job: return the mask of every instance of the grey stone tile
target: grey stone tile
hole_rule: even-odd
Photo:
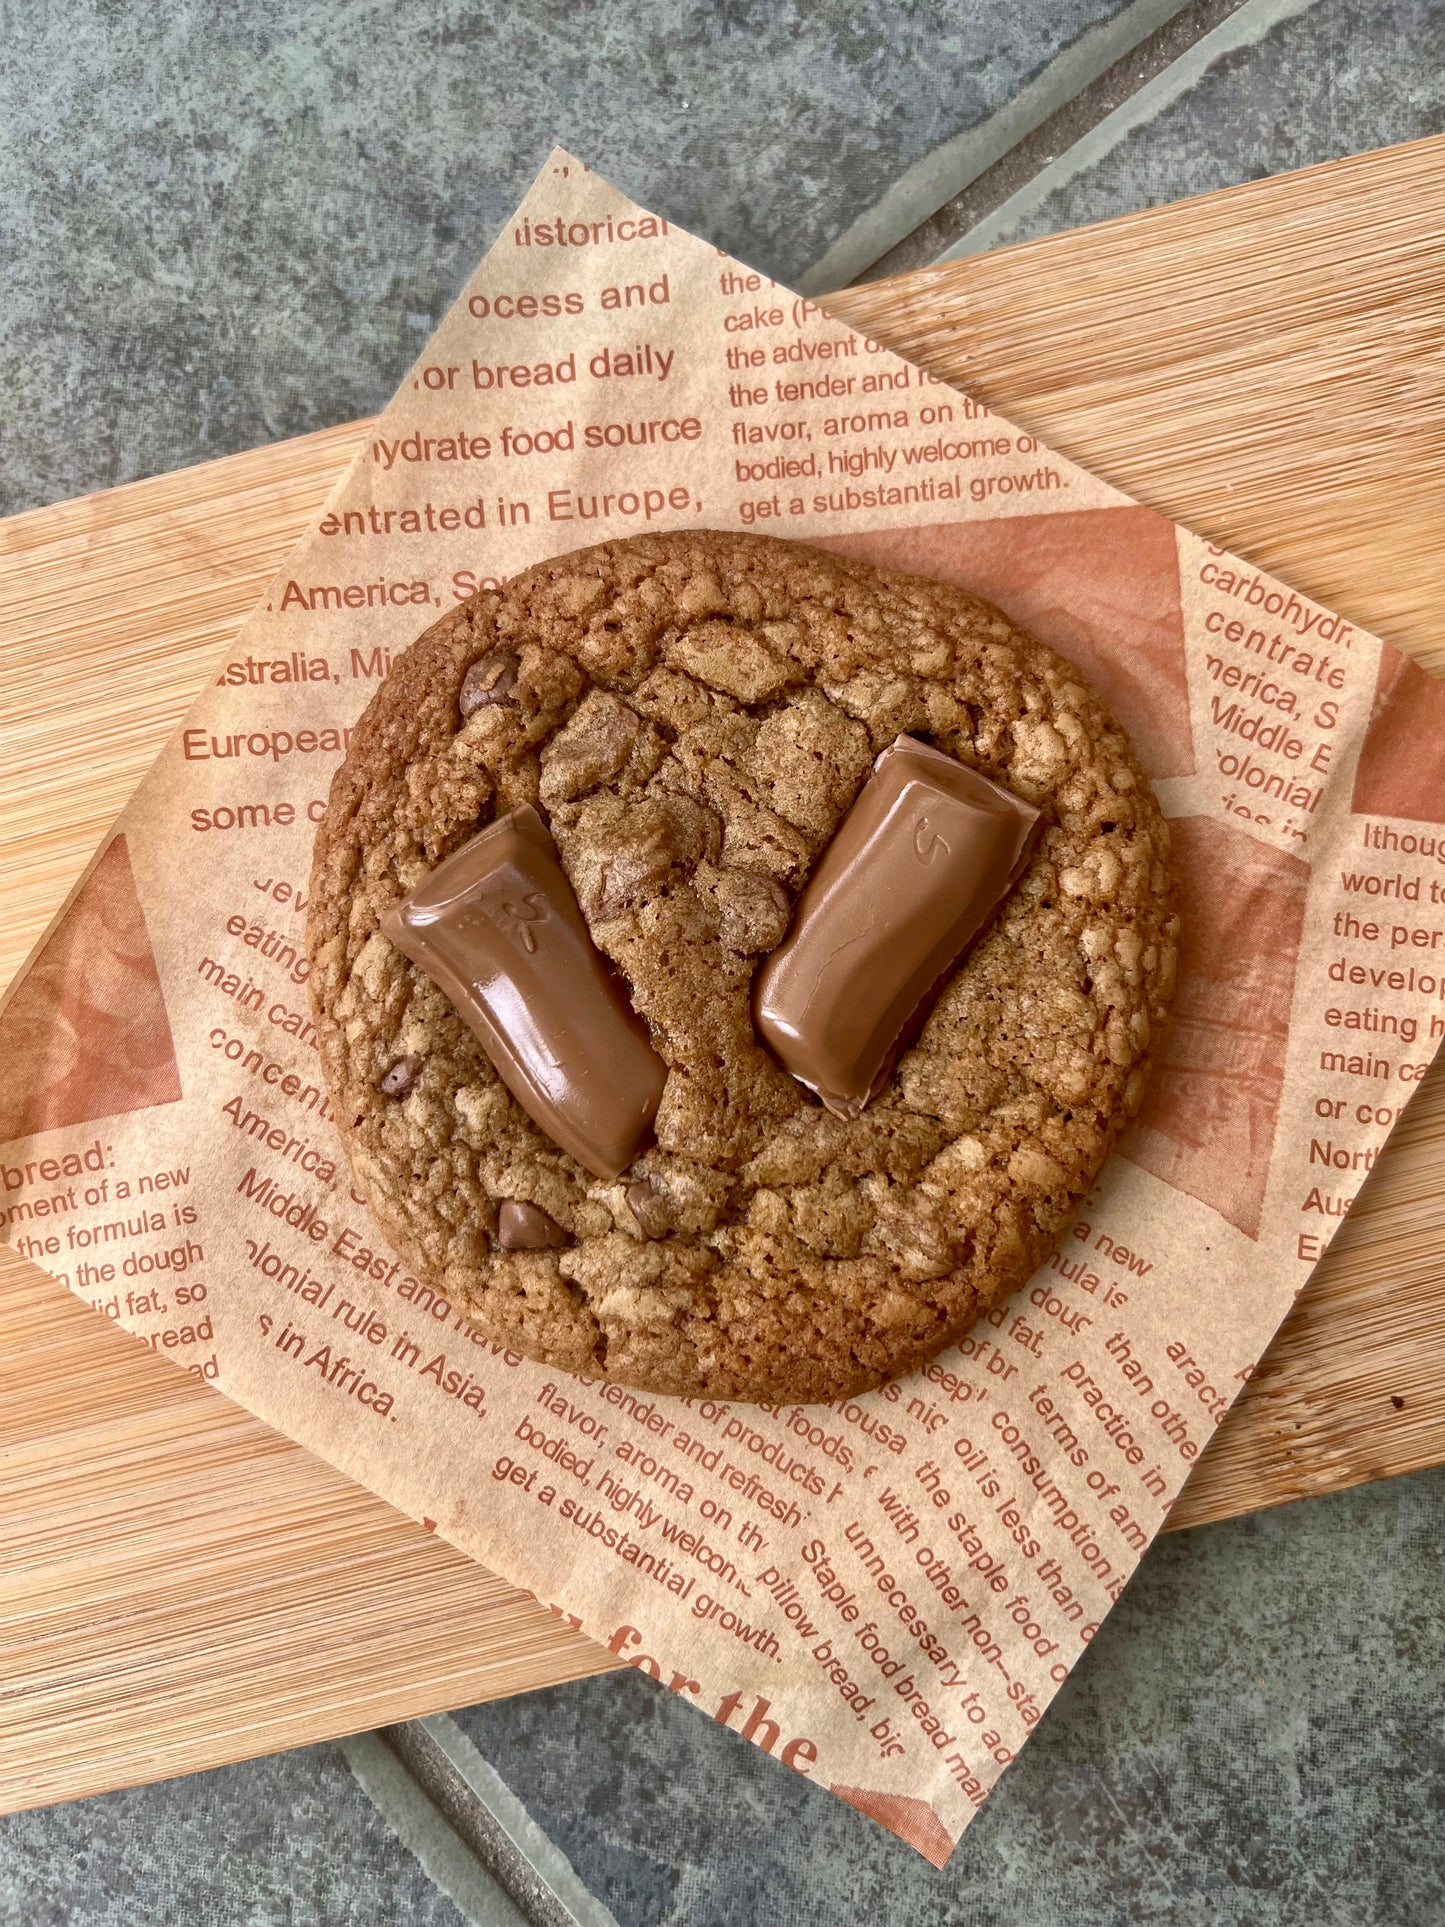
[[[101,0],[0,0],[0,513],[348,419],[380,407],[556,140],[637,195],[775,275],[793,279],[920,154],[990,115],[1088,28],[1122,10],[1127,0],[1010,0],[963,8],[950,0],[455,0],[350,0],[320,8],[297,0],[124,6]]]
[[[634,1672],[463,1711],[457,1718],[625,1927],[732,1927],[774,1921],[809,1927],[917,1920],[939,1927],[1417,1927],[1445,1919],[1445,1734],[1440,1711],[1445,1674],[1445,1468],[1160,1541],[1054,1706],[943,1872]]]
[[[1257,43],[1223,55],[1192,87],[1075,178],[1039,197],[1012,219],[1008,203],[984,231],[988,246],[1003,245],[1375,148],[1439,133],[1445,128],[1445,0],[1318,0],[1308,10],[1277,22]]]
[[[389,1927],[465,1927],[464,1916],[430,1881],[357,1785],[334,1747],[312,1748],[142,1788],[0,1819],[0,1923],[5,1927]]]

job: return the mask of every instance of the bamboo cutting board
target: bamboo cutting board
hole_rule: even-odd
[[[103,1321],[8,1252],[0,1255],[0,1808],[10,1809],[164,1776],[603,1669],[616,1662],[528,1600]],[[839,295],[827,305],[1143,499],[1255,560],[1445,673],[1445,138],[1355,159]],[[0,984],[18,967],[248,608],[366,431],[361,422],[0,523],[0,892]],[[1325,1263],[1190,1482],[1171,1523],[1190,1524],[1445,1461],[1445,1075],[1430,1076]]]

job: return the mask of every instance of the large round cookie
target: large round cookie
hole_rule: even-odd
[[[326,1083],[357,1182],[403,1260],[493,1338],[554,1367],[667,1393],[772,1401],[836,1399],[912,1367],[945,1345],[1045,1259],[1140,1098],[1173,983],[1176,925],[1166,826],[1128,742],[1075,667],[968,593],[769,538],[702,532],[639,537],[564,555],[449,613],[400,658],[355,728],[316,841],[308,935],[311,993]],[[754,1035],[749,992],[759,962],[781,941],[806,878],[881,751],[903,731],[926,739],[1040,806],[1045,823],[1024,876],[945,986],[918,1041],[856,1122],[835,1118],[780,1068]],[[617,965],[669,1071],[651,1145],[615,1184],[594,1179],[531,1123],[443,994],[380,933],[381,915],[481,826],[527,801],[545,814],[596,943]],[[513,1251],[496,1244],[498,1210],[507,1198],[539,1206],[568,1234],[561,1249]]]

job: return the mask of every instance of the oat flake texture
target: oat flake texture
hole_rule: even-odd
[[[1043,1262],[1141,1098],[1174,983],[1177,922],[1167,827],[1129,743],[1075,666],[964,591],[765,537],[707,532],[642,536],[561,556],[461,605],[401,656],[356,727],[316,841],[308,935],[313,1006],[327,1087],[358,1184],[396,1251],[493,1339],[557,1368],[670,1394],[785,1402],[834,1399],[907,1371],[946,1345]],[[927,740],[1039,806],[1045,820],[1028,869],[955,973],[882,1093],[851,1123],[832,1116],[779,1067],[754,1035],[751,982],[878,753],[903,731]],[[669,1071],[652,1143],[615,1184],[595,1180],[530,1121],[444,995],[380,933],[382,914],[479,828],[524,802],[545,814],[596,943],[619,969]],[[536,1205],[568,1234],[560,1249],[503,1251],[496,1239],[499,1206],[507,1198]]]

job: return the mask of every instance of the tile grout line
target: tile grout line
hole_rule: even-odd
[[[611,1911],[588,1891],[566,1856],[531,1817],[524,1804],[450,1717],[439,1715],[398,1724],[339,1742],[350,1770],[396,1834],[430,1878],[464,1914],[472,1927],[619,1927]]]
[[[990,117],[927,152],[912,164],[875,204],[856,219],[796,283],[800,292],[809,295],[831,292],[850,283],[1065,105],[1183,11],[1189,0],[1132,0],[1119,14],[1092,27],[1064,49]]]
[[[530,1815],[527,1808],[452,1718],[441,1714],[394,1725],[339,1742],[349,1768],[380,1812],[436,1885],[454,1901],[474,1927],[619,1927],[613,1913],[586,1888],[564,1853]]]
[[[523,1802],[449,1714],[426,1716],[402,1729],[413,1740],[420,1733],[440,1757],[436,1764],[443,1774],[461,1783],[458,1792],[483,1808],[497,1833],[505,1837],[505,1850],[523,1864],[517,1868],[524,1891],[517,1897],[529,1901],[543,1927],[619,1927],[614,1915],[583,1883],[565,1853],[533,1818]]]
[[[1213,65],[1225,55],[1255,45],[1276,26],[1311,10],[1319,0],[1243,0],[1243,4],[1073,143],[1065,152],[1047,163],[1030,180],[935,258],[939,263],[961,259],[1006,244],[1012,230],[1051,195],[1104,158],[1138,128],[1145,125],[1198,84]]]
[[[1154,33],[1140,42],[1100,76],[1077,92],[993,163],[942,204],[936,212],[871,264],[854,285],[932,265],[941,249],[963,236],[1156,76],[1238,8],[1243,0],[1189,0]]]
[[[376,1733],[363,1733],[338,1742],[353,1777],[434,1885],[447,1895],[472,1927],[535,1927],[440,1813],[392,1749]]]

